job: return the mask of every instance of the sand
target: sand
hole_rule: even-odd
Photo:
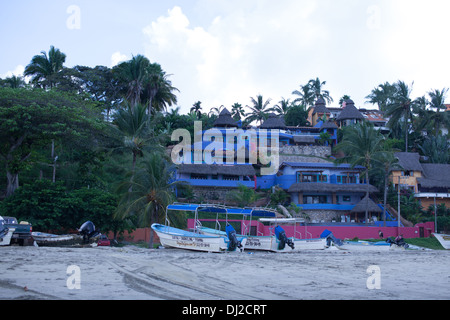
[[[450,300],[450,251],[440,251],[347,252],[343,251],[311,251],[283,254],[259,252],[217,254],[196,252],[173,249],[146,249],[129,246],[121,248],[106,247],[86,248],[69,248],[23,247],[0,247],[0,299],[87,300],[295,300],[303,299],[312,300],[414,300],[418,299],[433,300]],[[377,266],[378,271],[373,274],[367,273],[369,266]],[[68,267],[75,266],[75,270]]]

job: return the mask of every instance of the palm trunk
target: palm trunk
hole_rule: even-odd
[[[385,182],[384,191],[383,208],[383,226],[386,227],[386,207],[387,201],[388,185],[388,181],[389,173],[385,173]]]
[[[368,170],[367,168],[366,175],[366,182],[367,186],[366,192],[366,196],[369,200],[369,175]],[[368,210],[369,202],[367,202],[365,213],[365,220],[366,226],[368,223]]]

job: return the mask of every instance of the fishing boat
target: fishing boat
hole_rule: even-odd
[[[240,250],[237,246],[233,246],[230,240],[223,236],[213,236],[201,234],[159,224],[154,224],[150,227],[155,231],[159,238],[161,243],[165,247],[175,248],[199,251],[212,252],[216,253],[230,251],[235,251]],[[245,245],[245,237],[239,241]]]
[[[433,234],[440,243],[445,249],[450,250],[450,235],[444,234],[433,233]]]
[[[242,252],[246,243],[247,237],[241,236],[237,236],[236,232],[232,226],[228,224],[226,230],[223,234],[207,235],[200,233],[196,227],[193,231],[187,231],[169,226],[170,222],[167,216],[167,212],[170,206],[166,210],[166,225],[154,224],[151,227],[156,233],[160,239],[161,244],[165,247],[184,249],[199,251],[213,252],[217,253],[222,252],[233,252],[237,251]],[[201,224],[198,219],[199,212],[208,213],[216,212],[217,213],[226,211],[226,208],[220,206],[208,205],[204,206],[200,205],[195,207],[195,218],[196,224],[200,226]]]
[[[16,229],[11,227],[6,227],[4,223],[4,219],[0,216],[0,246],[6,246],[10,245],[13,234]]]

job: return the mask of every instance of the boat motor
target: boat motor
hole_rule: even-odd
[[[292,249],[296,248],[294,246],[294,242],[286,236],[286,234],[283,228],[279,226],[278,225],[275,229],[275,233],[276,237],[279,241],[279,243],[278,250],[282,250],[285,248],[286,244]]]
[[[395,239],[393,241],[393,239],[388,237],[386,240],[386,242],[390,244],[391,248],[394,245],[405,249],[409,248],[409,244],[406,243],[403,238],[397,239],[399,240]]]
[[[332,232],[326,229],[327,230],[324,230],[320,236],[322,238],[326,238],[326,243],[327,247],[330,247],[332,242],[333,243],[339,247],[343,245],[343,244],[342,240],[339,239],[334,236]]]
[[[82,225],[79,229],[79,234],[83,236],[83,241],[84,243],[88,243],[90,239],[100,234],[100,232],[96,230],[95,225],[90,221],[86,221],[86,222],[82,224]]]
[[[235,229],[229,224],[227,224],[226,228],[226,232],[227,236],[230,241],[228,248],[229,251],[235,251],[236,249],[237,248],[242,249],[242,244],[237,238]]]

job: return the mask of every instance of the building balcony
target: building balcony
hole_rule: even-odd
[[[243,185],[250,188],[255,188],[255,182],[253,181],[224,180],[202,179],[178,179],[177,181],[187,182],[188,183],[192,186],[203,187],[221,187],[236,188],[240,185]]]

